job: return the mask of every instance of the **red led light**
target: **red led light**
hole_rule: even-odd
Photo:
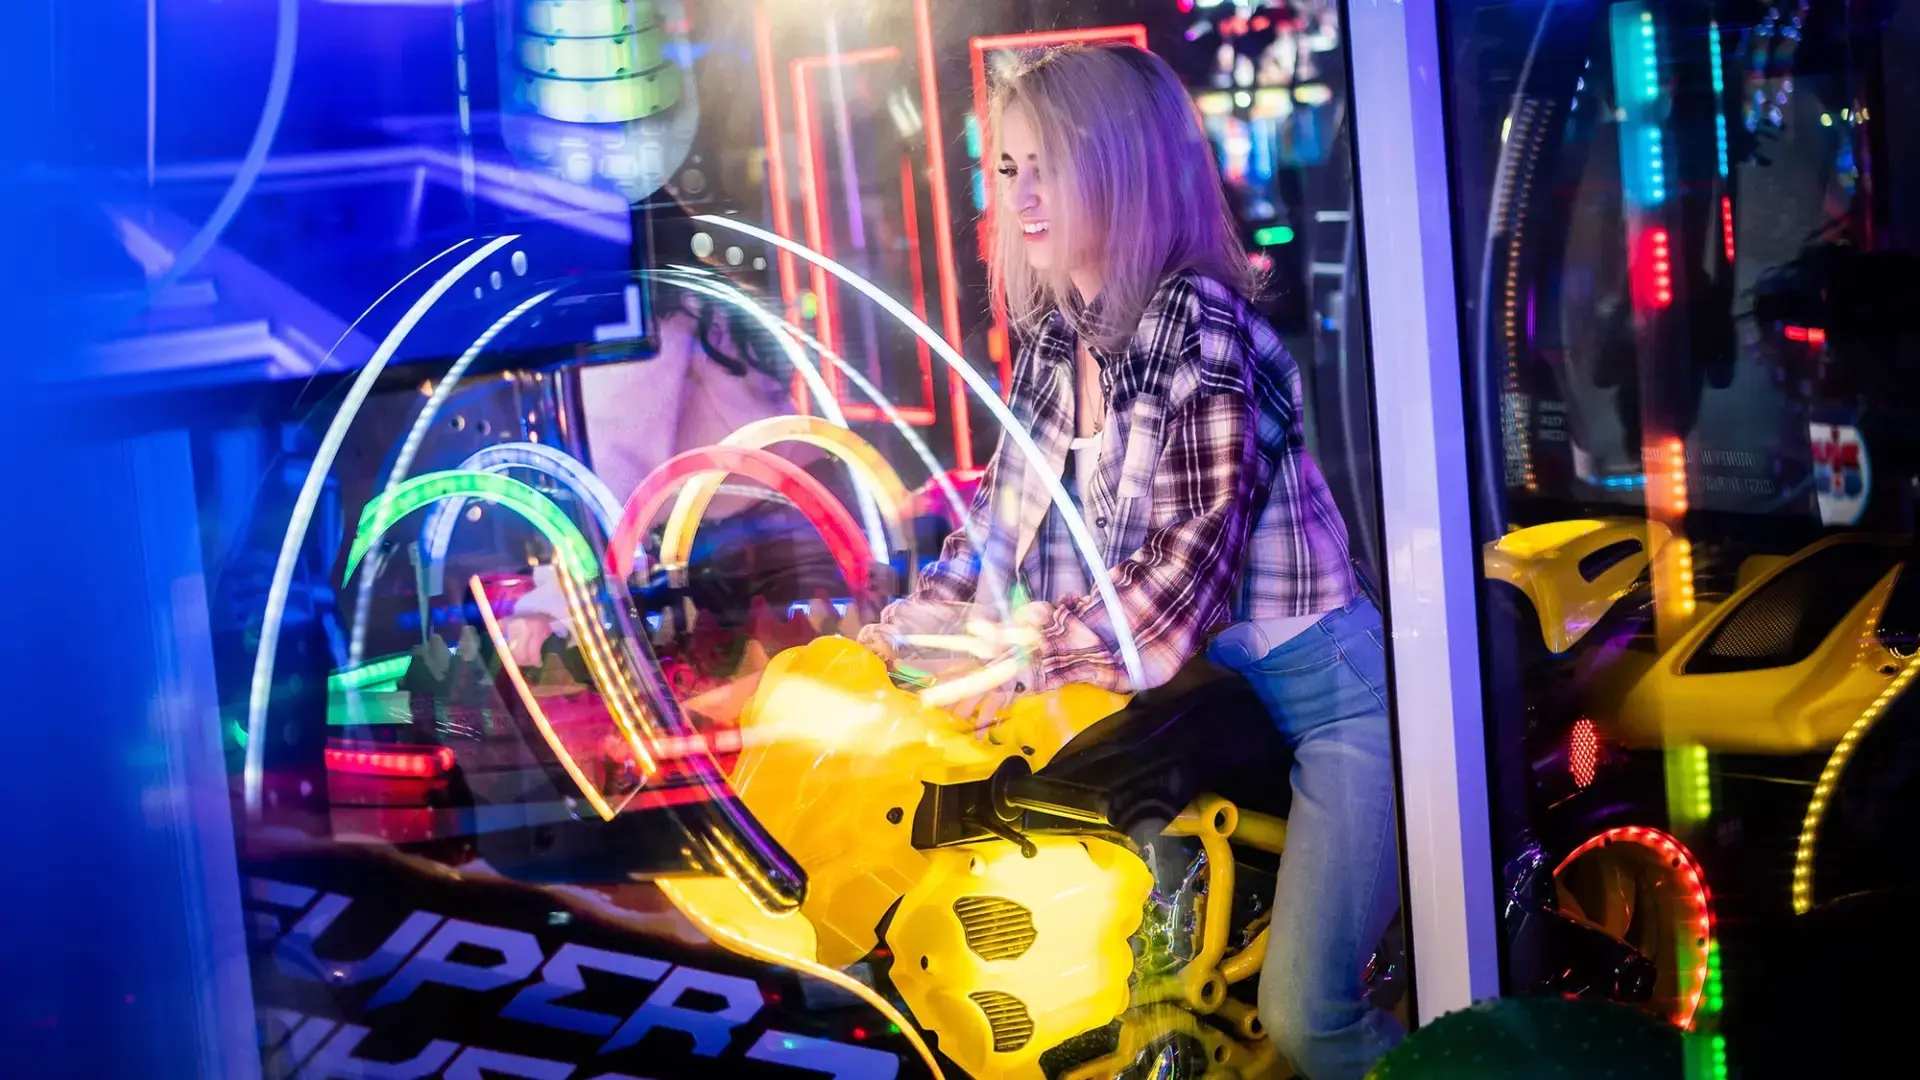
[[[1731,264],[1735,258],[1735,243],[1733,214],[1730,196],[1723,195],[1721,201],[1721,214],[1723,229],[1724,249],[1727,262]]]
[[[395,778],[427,779],[449,772],[455,767],[455,757],[450,747],[396,747],[392,749],[372,750],[343,747],[327,747],[324,752],[326,769],[336,772]]]
[[[1632,843],[1653,851],[1667,868],[1677,871],[1686,888],[1686,921],[1697,933],[1695,943],[1698,955],[1691,972],[1692,983],[1677,1011],[1670,1019],[1678,1028],[1691,1029],[1707,986],[1710,955],[1713,947],[1713,919],[1710,894],[1697,860],[1687,848],[1664,831],[1640,826],[1623,826],[1606,830],[1592,837],[1569,853],[1554,870],[1556,879],[1576,860],[1591,851],[1618,842]]]
[[[1786,325],[1783,329],[1783,334],[1788,340],[1815,345],[1823,345],[1826,341],[1827,336],[1825,330],[1821,328]]]
[[[1578,788],[1584,789],[1592,783],[1597,770],[1599,744],[1594,723],[1590,719],[1582,717],[1573,727],[1569,743],[1569,770]]]
[[[1653,228],[1644,233],[1641,255],[1636,270],[1638,292],[1643,302],[1655,308],[1664,309],[1671,304],[1673,297],[1673,282],[1669,232],[1663,228]]]

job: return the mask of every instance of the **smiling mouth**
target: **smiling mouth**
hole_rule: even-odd
[[[1022,234],[1029,239],[1044,237],[1047,233],[1050,225],[1045,221],[1023,221],[1020,225]]]

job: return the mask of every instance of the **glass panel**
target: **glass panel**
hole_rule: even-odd
[[[1363,1074],[1408,1016],[1385,640],[1371,588],[1381,558],[1343,27],[1333,2],[749,3],[688,0],[343,0],[298,5],[297,37],[274,5],[182,0],[156,5],[149,174],[82,214],[126,284],[86,359],[190,458],[265,1070],[271,1074],[742,1076],[1208,1077]],[[1080,151],[1088,207],[1047,183],[1072,142],[1042,142],[1037,190],[999,171],[1018,124],[997,122],[986,95],[1055,44],[1070,85],[1035,88],[1030,127],[1106,124],[1111,142]],[[1072,249],[1060,319],[1038,320],[993,292],[992,256],[1044,273],[1048,238],[1079,221],[1143,265]],[[1134,271],[1144,284],[1116,342],[1081,354]],[[1602,580],[1635,555],[1606,549],[1590,567]]]
[[[1910,845],[1890,831],[1913,817],[1910,617],[1915,337],[1900,313],[1920,292],[1920,202],[1916,202],[1915,84],[1903,60],[1920,40],[1920,9],[1911,3],[1455,3],[1448,5],[1451,122],[1472,411],[1493,803],[1507,939],[1507,992],[1615,998],[1689,1030],[1689,1075],[1777,1075],[1882,1060],[1892,1035],[1837,1004],[1896,992],[1871,941],[1900,936],[1897,912],[1920,880]],[[1845,1025],[1847,1048],[1812,1050],[1787,1034],[1811,1022]]]

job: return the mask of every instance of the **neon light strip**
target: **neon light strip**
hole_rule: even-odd
[[[986,54],[991,51],[1040,48],[1077,43],[1126,42],[1147,50],[1146,29],[1143,24],[1127,24],[1076,30],[1044,31],[972,38],[969,43],[974,91],[974,113],[980,129],[980,171],[991,188],[993,172],[988,157],[992,152],[992,140],[989,126],[990,104],[987,81]],[[989,190],[978,228],[980,256],[983,264],[990,264],[996,198]],[[1012,378],[1012,357],[1003,347],[996,356],[1003,393],[1010,393]],[[992,300],[994,332],[1001,342],[1007,342],[1008,329],[1004,311],[997,297]],[[923,8],[926,0],[917,0]]]
[[[1727,262],[1730,266],[1735,261],[1735,238],[1733,212],[1730,195],[1721,195],[1721,217],[1723,229],[1724,249]]]
[[[623,578],[633,570],[634,554],[650,521],[680,485],[708,472],[738,473],[772,488],[789,499],[822,536],[851,588],[857,593],[867,588],[869,571],[859,526],[843,506],[819,481],[790,462],[763,450],[721,445],[686,451],[667,460],[642,479],[629,497],[609,545],[607,558],[615,578]]]
[[[638,658],[631,648],[617,651],[613,648],[582,590],[580,582],[563,562],[555,561],[556,579],[566,603],[570,623],[578,633],[581,650],[590,674],[646,777],[651,779],[658,771],[657,759],[652,747],[653,731],[646,718],[652,710],[642,702],[639,688],[628,667],[619,663],[618,658],[623,655],[632,663]]]
[[[437,385],[410,430],[387,477],[383,490],[389,490],[408,473],[428,430],[470,366],[501,332],[528,311],[559,290],[551,289],[530,298],[503,315],[478,336],[456,361]],[[366,630],[370,614],[374,574],[362,578],[357,594],[349,650],[349,664],[358,663],[364,654]],[[431,594],[440,592],[437,577]],[[450,521],[446,527],[449,537],[453,526]],[[444,555],[445,545],[438,550]]]
[[[790,69],[795,100],[795,125],[803,208],[809,245],[818,250],[826,250],[822,209],[819,196],[819,182],[813,171],[820,154],[810,113],[804,106],[804,71],[796,63]],[[827,277],[817,266],[810,269],[811,288],[815,301],[815,333],[824,341],[833,343],[836,337],[831,307],[826,297]]]
[[[581,461],[549,445],[534,443],[505,443],[483,448],[460,463],[455,471],[500,474],[516,467],[538,472],[561,482],[585,506],[603,530],[610,532],[619,519],[621,504],[610,488]],[[427,594],[438,595],[444,590],[445,561],[463,504],[463,498],[452,497],[436,505],[420,535],[428,559]]]
[[[677,281],[681,286],[702,292],[738,307],[780,339],[784,349],[799,349],[798,343],[790,340],[797,337],[825,357],[865,394],[890,421],[927,469],[932,480],[945,496],[964,529],[970,524],[966,510],[966,504],[952,484],[946,471],[931,453],[930,449],[883,393],[853,366],[846,362],[805,331],[773,319],[758,303],[715,278],[698,281]],[[977,538],[969,534],[969,540],[977,545]]]
[[[962,342],[958,302],[959,291],[953,241],[941,104],[938,92],[929,6],[929,0],[914,0],[915,34],[921,80],[922,114],[926,127],[936,264],[940,284],[943,327],[947,341],[957,350]],[[948,384],[957,468],[973,468],[974,461],[968,400],[959,373],[950,370]]]
[[[760,86],[764,135],[767,153],[766,165],[775,231],[784,236],[791,236],[793,232],[785,174],[784,156],[780,135],[769,19],[764,5],[756,4],[753,11],[756,63]],[[783,304],[788,308],[787,319],[797,322],[796,306],[799,291],[793,255],[781,250],[777,257]],[[796,399],[797,411],[806,412],[808,407],[803,395]]]
[[[1915,657],[1893,680],[1849,728],[1832,752],[1817,782],[1804,818],[1796,849],[1791,893],[1792,907],[1796,914],[1806,914],[1813,905],[1812,874],[1817,834],[1826,808],[1838,781],[1861,739],[1894,700],[1900,696],[1920,671],[1920,657]]]
[[[501,669],[515,688],[516,694],[544,740],[587,801],[603,820],[611,821],[616,811],[586,776],[558,736],[514,660],[510,645],[492,609],[492,603],[479,576],[475,575],[469,581],[470,591],[476,599],[486,632],[501,660]]]
[[[813,117],[817,109],[812,90],[812,73],[825,68],[899,60],[899,49],[888,46],[822,56],[799,57],[790,61],[796,104],[796,118],[803,117],[806,129],[811,132]],[[801,140],[800,151],[804,156],[800,175],[808,224],[808,243],[820,251],[831,252],[820,190],[825,171],[823,164],[824,151],[816,132],[813,138]],[[819,337],[838,352],[844,352],[836,310],[837,290],[816,268],[814,272],[814,288],[818,306]],[[859,206],[850,204],[850,222],[858,223]],[[830,371],[829,383],[837,397],[841,390]],[[857,198],[857,183],[849,190],[849,199]]]
[[[901,177],[902,209],[913,297],[913,310],[916,316],[924,321],[927,316],[925,283],[911,158],[903,153],[901,157]],[[921,400],[927,404],[927,422],[931,424],[933,409],[933,383],[930,352],[924,342],[916,341],[917,362],[920,376]]]
[[[250,814],[258,815],[262,807],[264,772],[264,730],[280,624],[284,614],[294,568],[322,490],[347,431],[385,366],[421,319],[468,272],[503,247],[518,239],[518,234],[506,234],[485,244],[443,275],[402,316],[354,380],[326,432],[296,500],[280,550],[263,615],[260,646],[257,652],[249,693],[247,760],[242,771],[245,802]],[[456,244],[441,256],[462,245]]]
[[[876,496],[885,519],[891,526],[891,550],[911,547],[905,515],[910,498],[898,475],[873,446],[846,429],[834,427],[816,418],[800,416],[775,416],[745,425],[728,435],[719,445],[759,450],[783,442],[801,442],[823,449],[843,463]],[[725,474],[716,471],[695,476],[682,488],[669,515],[661,545],[660,560],[669,573],[684,573],[692,551],[694,534]],[[887,561],[887,551],[876,552],[881,561]]]
[[[411,654],[404,653],[368,662],[335,672],[328,677],[327,684],[329,691],[342,691],[352,689],[365,689],[374,684],[396,681],[403,676],[411,662]]]
[[[414,511],[444,499],[477,499],[511,509],[525,518],[554,546],[556,562],[564,564],[578,577],[584,578],[596,573],[597,565],[590,545],[555,503],[537,490],[520,481],[497,474],[449,469],[412,478],[376,497],[364,507],[348,556],[343,578],[350,578],[365,555],[392,525]]]
[[[1592,837],[1570,852],[1555,868],[1554,875],[1557,879],[1575,860],[1589,852],[1617,842],[1633,843],[1649,849],[1662,856],[1662,867],[1677,869],[1691,893],[1695,917],[1687,929],[1693,931],[1691,947],[1700,952],[1692,972],[1693,984],[1690,994],[1672,1020],[1678,1028],[1691,1029],[1707,987],[1713,946],[1713,919],[1710,894],[1697,860],[1687,848],[1667,833],[1647,827],[1626,826],[1608,829]]]
[[[829,258],[755,226],[714,215],[697,215],[695,220],[743,233],[791,251],[852,285],[922,337],[947,364],[962,377],[999,420],[1006,435],[1020,448],[1048,488],[1049,495],[1088,567],[1091,578],[1113,622],[1119,652],[1134,686],[1145,685],[1144,671],[1131,626],[1120,603],[1091,532],[1058,477],[1045,466],[1045,459],[1029,434],[992,388],[968,361],[884,291]]]
[[[1725,114],[1723,60],[1720,28],[1715,20],[1709,20],[1709,34],[1711,77],[1714,100],[1718,173],[1723,180],[1729,176],[1729,159],[1727,125]]]

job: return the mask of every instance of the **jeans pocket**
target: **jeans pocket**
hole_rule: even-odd
[[[1307,629],[1249,665],[1251,670],[1267,676],[1299,676],[1327,670],[1343,660],[1343,652],[1333,637],[1317,625]]]

